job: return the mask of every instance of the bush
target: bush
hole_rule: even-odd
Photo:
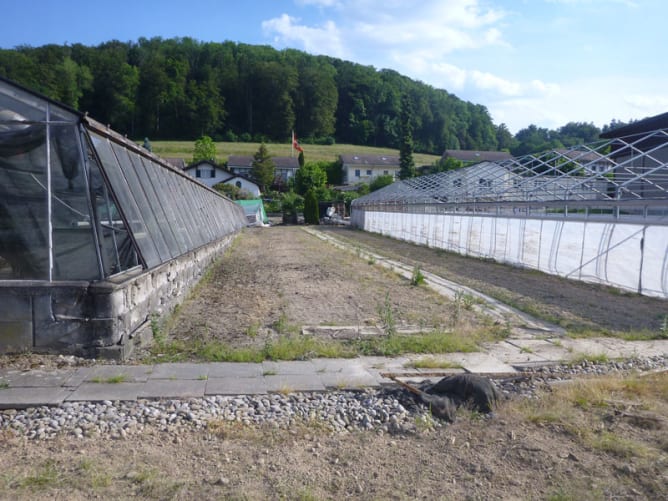
[[[304,220],[306,224],[319,224],[319,213],[318,202],[316,194],[313,189],[309,189],[306,194],[304,200]]]

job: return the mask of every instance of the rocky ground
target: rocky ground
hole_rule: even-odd
[[[643,360],[587,362],[540,369],[496,382],[505,399],[489,417],[461,408],[453,424],[436,419],[407,393],[392,387],[377,391],[235,397],[185,401],[83,404],[0,413],[0,499],[68,498],[233,499],[558,499],[668,499],[668,424],[668,358],[665,354]],[[281,227],[246,231],[207,280],[182,307],[170,326],[170,335],[192,340],[217,339],[248,347],[304,325],[376,325],[387,297],[398,325],[454,329],[465,335],[490,327],[486,321],[468,310],[458,311],[452,303],[368,263],[309,236],[297,228]],[[578,284],[477,260],[469,260],[348,230],[332,230],[359,245],[371,246],[465,284],[519,299],[568,327],[604,332],[640,329],[661,335],[661,320],[668,312],[666,303],[589,285]],[[0,365],[13,368],[46,367],[100,363],[70,357],[26,355],[0,357]]]

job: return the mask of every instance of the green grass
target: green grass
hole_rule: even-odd
[[[351,340],[339,340],[323,339],[295,334],[284,335],[275,340],[267,341],[263,346],[234,348],[223,342],[215,340],[207,341],[157,340],[151,351],[151,356],[146,359],[147,363],[175,362],[191,360],[197,360],[213,362],[250,362],[257,363],[267,360],[302,360],[314,358],[353,358],[360,355],[393,356],[410,353],[431,354],[478,351],[481,343],[500,339],[504,334],[489,329],[463,334],[439,331],[440,330],[418,334],[382,336]]]
[[[586,361],[592,363],[599,363],[604,364],[610,362],[609,357],[605,354],[588,354],[580,353],[571,358],[568,363],[571,365],[575,365],[580,364]]]
[[[398,150],[345,144],[325,145],[317,145],[303,144],[305,161],[336,161],[339,155],[346,154],[354,154],[399,155]],[[191,161],[194,148],[194,141],[152,141],[152,151],[160,156],[165,157],[184,158],[187,163]],[[253,156],[257,151],[261,143],[221,142],[215,142],[217,159],[220,164],[227,161],[229,155],[240,155]],[[271,155],[276,156],[291,156],[291,144],[287,143],[265,143]],[[414,153],[413,158],[417,166],[433,164],[441,156],[428,154]]]

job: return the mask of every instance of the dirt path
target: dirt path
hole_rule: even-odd
[[[9,430],[0,436],[0,499],[245,499],[367,499],[371,500],[456,499],[481,500],[668,499],[666,416],[668,412],[668,377],[664,372],[645,385],[649,378],[617,381],[592,389],[589,383],[571,394],[565,385],[537,400],[505,402],[491,419],[462,410],[454,424],[442,425],[416,418],[414,429],[393,434],[375,432],[331,434],[315,421],[286,430],[245,426],[239,423],[211,422],[207,431],[146,426],[142,435],[118,441],[105,436],[81,439],[63,437],[43,443],[14,437]],[[379,325],[386,297],[398,326],[453,327],[466,336],[466,329],[486,328],[484,319],[468,311],[453,325],[453,304],[424,287],[415,287],[393,273],[321,241],[294,226],[246,230],[202,284],[180,308],[169,331],[186,343],[202,340],[221,340],[239,346],[258,344],[306,325]],[[485,262],[463,258],[351,230],[323,228],[356,245],[363,245],[485,292],[503,295],[578,328],[613,329],[657,328],[658,320],[667,313],[666,303]]]
[[[481,328],[485,321],[471,311],[455,311],[453,303],[425,287],[413,287],[409,281],[350,252],[341,250],[307,233],[298,227],[249,228],[241,235],[193,296],[181,306],[169,334],[182,339],[217,340],[237,346],[259,346],[280,335],[300,332],[306,326],[376,327],[382,329],[384,316],[390,314],[397,329],[452,329],[453,315],[457,316],[456,328],[460,331]]]

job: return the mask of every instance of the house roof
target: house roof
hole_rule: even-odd
[[[343,164],[367,166],[368,165],[390,166],[399,167],[399,156],[393,155],[369,155],[348,154],[344,155],[339,155]]]
[[[451,157],[464,162],[477,162],[488,161],[492,162],[506,160],[512,158],[512,154],[501,151],[487,151],[465,150],[445,150],[445,151],[442,157],[443,159]]]
[[[184,167],[184,170],[188,170],[199,166],[203,164],[209,165],[217,169],[224,170],[225,170],[224,167],[210,160],[200,160],[196,162],[188,165]]]
[[[636,135],[663,129],[668,129],[668,112],[662,114],[646,118],[642,120],[631,123],[624,126],[618,127],[610,131],[600,134],[600,137],[606,139],[618,138]]]
[[[228,182],[232,180],[237,178],[247,180],[245,181],[255,184],[257,187],[257,183],[247,177],[240,174],[236,174],[227,169],[220,165],[208,160],[201,160],[192,164],[185,166],[183,170],[187,171],[198,167],[203,164],[209,165],[213,167],[217,170],[222,172],[228,176],[224,178],[219,182]]]
[[[183,158],[167,157],[163,157],[164,160],[177,169],[181,170],[185,170],[186,166],[186,162]]]
[[[274,163],[276,169],[299,169],[299,161],[297,157],[272,156],[271,158]],[[236,167],[241,168],[251,168],[253,160],[253,156],[233,155],[229,155],[227,165],[228,163],[228,168]]]
[[[612,163],[605,156],[600,154],[595,151],[585,151],[566,149],[555,149],[554,151],[559,154],[567,157],[571,159],[576,159],[580,162],[601,162]]]

